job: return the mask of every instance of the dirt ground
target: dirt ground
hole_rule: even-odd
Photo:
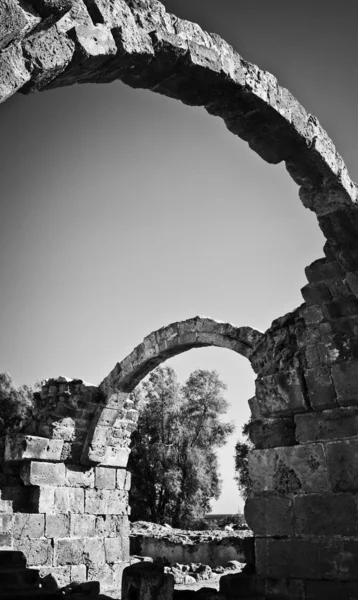
[[[209,580],[204,580],[198,581],[194,583],[188,584],[175,584],[175,589],[180,590],[190,590],[197,591],[203,587],[216,589],[214,590],[219,591],[219,585],[221,577],[229,574],[233,574],[240,573],[241,569],[237,570],[231,570],[224,573],[216,576],[216,577]]]

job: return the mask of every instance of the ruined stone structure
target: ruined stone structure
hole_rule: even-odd
[[[134,87],[146,88],[203,108],[224,120],[229,131],[248,142],[250,147],[272,165],[284,161],[289,174],[298,185],[302,204],[313,211],[326,238],[324,256],[305,269],[308,283],[302,290],[304,303],[293,312],[276,320],[265,334],[199,318],[170,326],[151,335],[95,389],[77,381],[52,380],[44,387],[32,431],[23,432],[33,436],[7,440],[2,464],[1,491],[2,545],[23,550],[30,565],[40,565],[63,578],[97,579],[115,595],[119,593],[121,570],[128,559],[127,506],[128,477],[126,471],[129,438],[137,417],[127,396],[144,375],[166,358],[196,346],[213,345],[228,347],[248,358],[257,376],[255,398],[250,400],[252,415],[251,437],[256,447],[249,456],[254,495],[245,505],[246,518],[255,535],[254,574],[222,583],[222,592],[227,599],[254,596],[306,600],[358,598],[358,235],[357,189],[332,141],[314,116],[308,114],[288,90],[280,86],[274,76],[249,63],[219,37],[170,14],[155,0],[5,0],[0,5],[0,97],[3,101],[17,91],[25,93],[79,83],[122,81]]]

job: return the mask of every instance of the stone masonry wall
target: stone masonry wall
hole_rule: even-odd
[[[306,303],[292,313],[275,321],[253,356],[252,363],[258,375],[256,382],[256,396],[250,402],[252,413],[250,435],[256,449],[250,452],[249,463],[254,495],[246,502],[245,516],[255,535],[256,575],[252,589],[257,593],[264,590],[268,598],[293,598],[318,600],[322,598],[358,598],[358,519],[358,405],[358,302],[355,288],[339,263],[327,252],[328,257],[316,261],[306,269],[308,284],[301,290]]]
[[[98,388],[87,386],[80,380],[72,381],[60,378],[47,381],[42,388],[38,409],[32,421],[24,428],[39,434],[17,433],[2,439],[0,469],[0,544],[2,549],[20,550],[26,557],[28,566],[38,569],[41,577],[52,576],[60,588],[72,582],[100,581],[101,590],[116,597],[120,597],[122,571],[129,561],[128,491],[130,487],[130,474],[123,468],[80,464],[80,458],[89,423],[103,398]]]

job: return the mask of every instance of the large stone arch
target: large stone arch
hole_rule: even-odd
[[[30,558],[36,548],[45,548],[48,569],[65,571],[71,542],[66,514],[79,508],[72,500],[82,488],[83,521],[97,519],[88,543],[88,528],[76,542],[75,566],[85,567],[96,544],[105,544],[108,559],[100,574],[92,564],[91,578],[103,579],[119,589],[121,570],[128,559],[128,551],[118,546],[113,560],[112,524],[124,546],[128,540],[126,520],[128,482],[125,471],[130,433],[137,418],[128,398],[129,390],[158,362],[187,348],[214,342],[247,355],[256,373],[256,394],[250,403],[252,414],[251,438],[256,448],[248,455],[254,495],[246,504],[246,516],[255,536],[255,557],[251,579],[223,585],[222,594],[227,598],[243,594],[242,587],[259,597],[316,600],[329,596],[339,598],[358,597],[357,461],[358,451],[358,241],[357,186],[351,181],[344,162],[324,129],[272,75],[247,62],[220,37],[167,13],[158,0],[29,0],[26,6],[21,0],[7,0],[0,5],[0,101],[16,92],[27,93],[80,83],[109,83],[117,79],[131,86],[151,90],[206,109],[212,115],[221,117],[229,131],[243,139],[268,163],[285,162],[288,172],[300,188],[299,195],[305,207],[314,211],[327,241],[323,257],[305,269],[308,283],[302,290],[304,303],[291,313],[276,320],[264,334],[219,324],[214,332],[177,330],[172,340],[165,338],[171,327],[158,331],[113,370],[99,388],[85,385],[82,381],[53,380],[43,387],[43,403],[32,433],[18,444],[7,441],[4,462],[17,468],[2,473],[1,508],[16,528],[5,536]],[[58,528],[46,525],[61,500],[64,533],[59,540]],[[23,533],[23,524],[33,519],[38,533],[35,542]],[[31,493],[24,505],[15,506],[24,491]],[[108,440],[108,432],[117,429],[119,443]]]
[[[6,23],[0,32],[0,102],[17,92],[27,93],[80,83],[108,83],[118,79],[131,86],[144,88],[178,99],[187,104],[204,107],[210,114],[221,117],[230,131],[244,140],[265,160],[274,164],[284,161],[290,175],[300,187],[300,197],[304,205],[316,213],[325,236],[334,249],[338,259],[344,262],[349,252],[346,244],[355,244],[357,187],[351,180],[343,160],[317,118],[308,113],[285,87],[280,86],[273,75],[246,61],[218,35],[205,32],[199,26],[167,13],[163,4],[155,0],[29,0],[27,10],[16,0],[9,0],[0,9],[0,20]],[[350,231],[345,227],[347,220],[350,224]],[[342,239],[342,228],[346,230]]]

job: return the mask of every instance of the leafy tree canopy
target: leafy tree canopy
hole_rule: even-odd
[[[3,372],[0,376],[0,436],[4,436],[7,432],[21,430],[31,416],[31,412],[34,406],[34,390],[29,386],[25,385],[16,387],[10,375]]]
[[[175,372],[171,367],[165,366],[154,370],[131,396],[140,412],[138,426],[132,437],[132,449],[129,464],[132,475],[131,503],[133,520],[146,520],[156,523],[167,523],[177,527],[186,527],[210,511],[210,502],[220,496],[221,486],[216,450],[225,444],[229,435],[234,431],[233,424],[221,421],[229,406],[224,396],[226,387],[215,371],[199,370],[194,371],[182,387],[179,383]]]
[[[252,495],[252,483],[249,475],[248,458],[248,452],[253,446],[249,438],[250,421],[244,425],[242,429],[242,434],[243,438],[236,443],[235,450],[235,479],[240,493],[243,499],[245,500]]]

